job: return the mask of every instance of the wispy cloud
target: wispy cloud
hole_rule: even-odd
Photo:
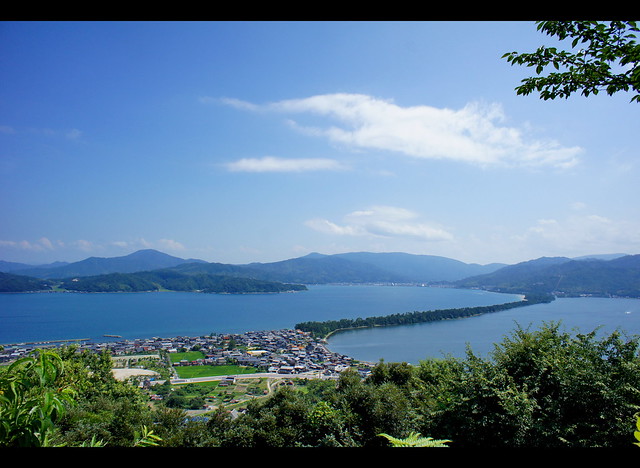
[[[23,134],[27,133],[33,135],[49,137],[57,137],[62,136],[69,140],[79,140],[82,136],[82,132],[76,128],[65,130],[56,130],[49,128],[31,128],[18,130],[14,127],[5,125],[0,125],[0,133],[7,134],[17,134],[21,133]]]
[[[438,226],[422,222],[418,214],[402,208],[387,206],[375,206],[368,209],[351,212],[344,217],[344,224],[341,225],[325,219],[318,218],[310,220],[304,224],[317,231],[335,235],[366,236],[392,238],[409,238],[424,241],[437,241],[452,240],[453,236],[446,230]]]
[[[79,130],[74,128],[65,133],[66,138],[73,140],[77,140],[78,139],[82,136],[82,132]]]
[[[59,240],[55,241],[51,241],[46,237],[42,237],[36,241],[22,240],[17,241],[13,240],[0,240],[0,248],[12,250],[18,250],[38,252],[49,251],[60,251],[64,250],[79,251],[86,253],[93,253],[108,250],[112,247],[116,247],[120,249],[133,250],[151,248],[160,250],[179,251],[183,251],[187,249],[183,244],[175,240],[165,238],[150,242],[142,238],[131,241],[98,242],[81,239],[64,242]]]
[[[172,239],[160,239],[157,243],[160,249],[165,249],[173,251],[181,251],[185,250],[185,246],[181,243]]]
[[[621,251],[625,253],[637,253],[640,249],[640,224],[635,222],[616,220],[596,214],[581,214],[569,216],[565,219],[540,219],[524,233],[516,239],[528,245],[540,252],[564,252],[563,255],[573,255],[607,253],[617,253]],[[626,252],[631,248],[633,252]]]
[[[5,247],[15,249],[33,251],[39,251],[50,250],[54,249],[54,245],[47,237],[42,237],[36,241],[20,240],[21,241],[5,240],[0,240],[0,247]]]
[[[90,252],[94,251],[98,248],[99,248],[95,243],[84,239],[80,239],[69,244],[72,246],[82,251],[86,252]]]
[[[552,140],[541,140],[528,137],[525,130],[504,125],[505,116],[500,106],[496,104],[471,103],[458,110],[439,108],[424,105],[405,107],[399,106],[391,101],[360,94],[327,94],[300,99],[285,100],[264,105],[259,105],[235,99],[223,99],[219,101],[239,109],[273,111],[288,114],[301,114],[320,116],[329,120],[326,126],[310,126],[291,120],[292,126],[311,135],[324,137],[332,142],[356,149],[381,150],[416,158],[429,159],[445,159],[470,163],[482,166],[500,165],[515,166],[547,166],[565,168],[575,165],[582,149],[578,147],[565,147]]]
[[[225,166],[231,171],[238,172],[298,172],[328,170],[342,170],[346,168],[337,161],[331,159],[319,158],[302,158],[298,159],[286,158],[280,158],[268,156],[261,158],[247,158],[232,162]]]

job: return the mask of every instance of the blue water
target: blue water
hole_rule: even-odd
[[[640,335],[640,299],[574,298],[561,298],[547,304],[539,304],[495,313],[455,320],[391,327],[346,331],[333,335],[329,340],[329,346],[332,351],[351,356],[359,360],[377,362],[382,359],[388,362],[406,362],[418,365],[420,359],[450,357],[465,358],[467,346],[477,355],[487,357],[494,348],[494,344],[502,341],[505,336],[509,336],[519,326],[532,331],[538,329],[543,323],[560,322],[560,330],[572,333],[589,333],[595,330],[600,337],[617,330],[629,336]]]
[[[277,294],[226,295],[174,292],[136,293],[50,293],[0,294],[0,343],[14,343],[45,340],[88,339],[98,340],[105,334],[116,334],[128,339],[137,338],[184,336],[198,336],[211,333],[241,333],[247,331],[269,330],[292,328],[299,322],[373,316],[420,310],[495,304],[517,300],[519,296],[478,291],[437,288],[389,286],[345,286],[313,285],[307,291]]]
[[[518,300],[519,296],[472,290],[401,286],[351,286],[315,285],[303,292],[276,294],[225,295],[174,292],[93,294],[63,293],[0,294],[0,344],[19,343],[36,341],[86,339],[105,342],[104,334],[119,335],[127,339],[156,337],[197,336],[213,333],[239,333],[250,331],[292,328],[299,322],[375,316],[414,311],[476,306],[496,304]],[[559,299],[549,304],[542,304],[465,319],[407,326],[370,329],[337,334],[329,340],[329,349],[358,359],[376,362],[380,359],[417,363],[423,359],[449,354],[463,358],[467,342],[478,355],[486,352],[517,324],[536,326],[544,321],[561,320],[568,328],[579,327],[584,333],[604,324],[606,331],[620,328],[632,334],[640,334],[640,300],[581,298],[577,299]]]

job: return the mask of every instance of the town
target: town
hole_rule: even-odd
[[[363,362],[356,363],[350,357],[331,352],[323,341],[312,338],[308,332],[290,329],[265,331],[253,331],[240,334],[214,334],[196,337],[179,336],[171,338],[126,339],[101,342],[86,339],[22,343],[5,345],[0,353],[0,363],[10,362],[27,355],[34,350],[72,344],[78,345],[78,351],[87,350],[98,353],[109,351],[113,357],[132,355],[160,353],[173,353],[196,350],[200,351],[204,357],[192,361],[182,360],[173,365],[178,366],[209,365],[222,365],[230,363],[253,367],[263,372],[278,374],[300,374],[312,372],[327,378],[336,377],[340,372],[357,364],[360,372],[364,377],[374,364]]]

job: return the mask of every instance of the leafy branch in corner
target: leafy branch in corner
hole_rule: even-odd
[[[545,76],[528,77],[516,89],[517,95],[528,95],[535,91],[539,92],[542,99],[568,98],[571,94],[580,91],[585,97],[603,90],[609,95],[622,91],[631,91],[635,93],[630,101],[640,102],[640,46],[635,40],[638,29],[635,21],[612,21],[608,23],[593,21],[541,21],[536,23],[538,30],[562,40],[572,39],[571,48],[581,47],[575,52],[560,50],[554,47],[540,47],[533,53],[510,52],[503,55],[511,65],[524,65],[535,68],[536,75],[540,75],[548,67],[553,67],[554,71]]]

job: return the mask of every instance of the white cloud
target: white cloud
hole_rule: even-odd
[[[58,241],[52,242],[47,237],[43,237],[36,241],[20,240],[21,241],[5,240],[0,240],[0,248],[8,248],[14,250],[23,250],[36,252],[51,251],[59,251],[65,248],[87,252],[103,251],[112,247],[117,247],[123,249],[141,249],[152,248],[162,250],[182,251],[186,249],[184,245],[176,240],[164,238],[154,242],[149,242],[142,238],[140,238],[132,242],[120,241],[116,241],[105,243],[95,242],[83,239],[66,242]]]
[[[266,156],[262,158],[249,158],[243,159],[230,163],[226,166],[230,171],[239,172],[296,172],[326,170],[341,170],[345,167],[333,159],[315,158],[289,159]]]
[[[48,238],[44,237],[42,237],[39,241],[40,245],[47,249],[53,249],[54,247],[52,243]]]
[[[231,98],[223,98],[219,100],[222,103],[236,108],[255,111],[260,109],[260,107],[251,103],[237,99]]]
[[[81,239],[72,243],[75,247],[83,251],[88,252],[89,252],[95,249],[95,244],[92,242],[87,240]]]
[[[6,247],[23,250],[34,251],[39,251],[50,250],[54,249],[54,246],[50,240],[46,237],[42,237],[36,242],[24,240],[18,241],[4,240],[0,240],[0,247]]]
[[[366,235],[366,230],[365,230],[358,226],[340,226],[332,222],[325,219],[316,218],[306,221],[305,225],[317,231],[330,234],[355,236]]]
[[[185,246],[179,242],[171,239],[160,239],[158,242],[159,249],[165,249],[175,251],[181,251],[185,250]]]
[[[350,213],[344,217],[345,225],[340,225],[325,219],[311,219],[304,224],[317,231],[337,235],[382,237],[385,238],[406,238],[430,242],[437,241],[452,240],[453,236],[447,231],[441,227],[420,222],[418,214],[402,208],[386,206],[375,206],[368,209]]]
[[[442,109],[424,105],[408,107],[401,107],[388,100],[384,100],[361,94],[327,94],[306,98],[281,101],[262,106],[237,100],[228,99],[220,101],[237,108],[252,110],[270,110],[285,113],[317,115],[333,121],[335,125],[322,127],[307,126],[291,120],[293,127],[312,135],[323,136],[334,142],[356,149],[383,150],[423,159],[446,159],[476,164],[481,166],[496,165],[549,166],[565,168],[575,165],[581,149],[577,147],[564,147],[555,142],[527,139],[524,130],[503,125],[504,115],[500,105],[472,103],[459,110]]]

